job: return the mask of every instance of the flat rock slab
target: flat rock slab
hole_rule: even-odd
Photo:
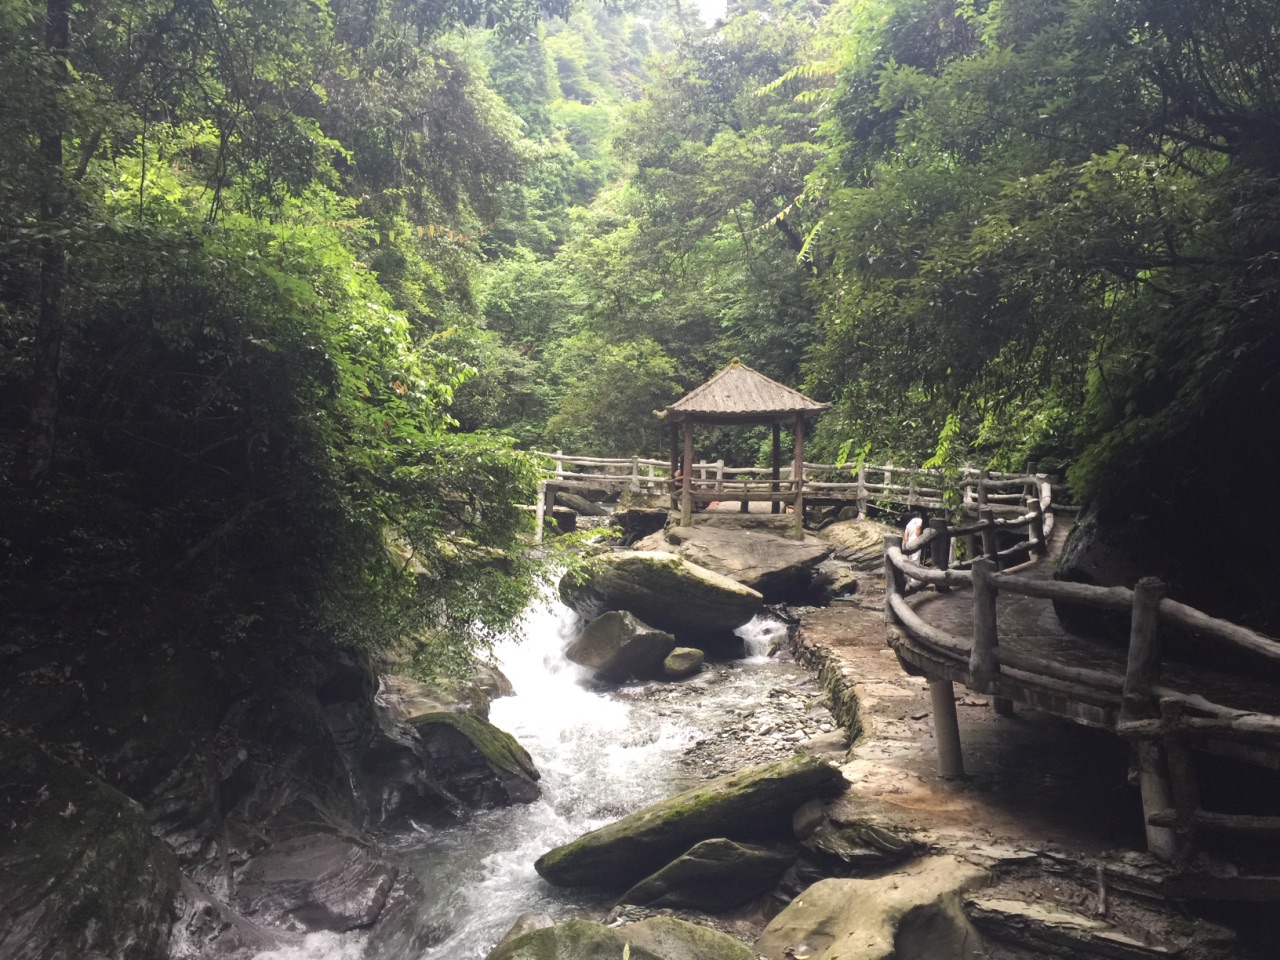
[[[666,799],[542,855],[534,865],[540,875],[557,886],[597,886],[614,889],[632,884],[660,869],[701,841],[714,838],[757,839],[789,833],[793,811],[811,799],[837,796],[847,785],[837,768],[810,756],[797,756],[770,764],[746,768]]]
[[[731,578],[761,593],[767,603],[800,599],[807,591],[815,568],[832,553],[832,545],[810,535],[799,541],[771,530],[701,524],[690,527],[677,527],[654,534],[637,543],[637,549],[671,552],[688,561]]]
[[[793,960],[802,956],[811,960],[980,960],[984,955],[981,938],[960,909],[963,895],[987,883],[986,872],[955,857],[931,857],[914,863],[907,869],[872,879],[824,879],[810,886],[770,923],[756,943],[756,952],[770,960]]]
[[[628,955],[633,960],[756,960],[753,952],[743,943],[719,931],[672,918],[659,917],[626,926],[612,927],[585,920],[575,920],[531,932],[502,943],[485,960],[618,960]]]
[[[717,838],[701,842],[674,861],[630,889],[618,899],[622,903],[657,908],[693,909],[713,913],[729,910],[770,890],[782,874],[796,859],[793,852]]]
[[[1071,912],[1051,903],[991,898],[966,901],[966,912],[977,928],[992,939],[1002,940],[1054,955],[1107,958],[1111,960],[1156,960],[1177,955],[1181,952],[1162,945],[1145,943],[1119,931],[1106,922]]]
[[[657,629],[666,631],[696,647],[698,635],[721,636],[750,621],[762,607],[763,595],[728,577],[686,561],[670,553],[645,551],[620,551],[594,557],[579,569],[568,572],[560,582],[560,598],[582,616],[593,617],[607,610],[626,610]]]

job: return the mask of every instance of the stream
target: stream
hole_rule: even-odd
[[[522,641],[505,640],[495,650],[497,663],[513,684],[517,695],[493,701],[490,720],[513,735],[530,752],[541,774],[542,799],[532,804],[480,812],[459,827],[411,829],[391,838],[391,844],[429,892],[411,938],[369,948],[362,935],[313,934],[301,945],[258,955],[264,960],[482,960],[522,912],[546,913],[559,921],[584,910],[607,911],[612,900],[564,891],[547,884],[534,872],[533,863],[544,852],[655,801],[747,763],[788,755],[799,734],[783,724],[770,736],[774,721],[754,717],[758,705],[769,702],[798,710],[791,689],[817,690],[809,674],[791,661],[771,659],[766,653],[786,628],[774,621],[756,619],[739,630],[748,645],[746,660],[708,665],[698,676],[678,683],[646,683],[605,690],[591,689],[582,669],[562,656],[576,626],[575,614],[556,601],[543,601],[529,611]],[[756,737],[755,756],[742,757],[743,741]],[[726,758],[716,744],[732,744]]]

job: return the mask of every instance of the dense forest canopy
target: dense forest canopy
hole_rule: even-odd
[[[735,357],[834,406],[816,429],[817,455],[1011,466],[1027,459],[1066,467],[1080,496],[1171,505],[1251,444],[1277,411],[1276,286],[1280,190],[1280,5],[1272,0],[733,0],[715,22],[665,0],[446,2],[351,0],[0,0],[0,425],[5,551],[0,583],[34,635],[70,605],[111,626],[163,612],[177,588],[202,631],[239,636],[294,617],[346,641],[383,647],[404,638],[480,637],[511,622],[532,588],[519,539],[536,474],[521,448],[630,456],[664,449],[655,411]],[[740,430],[711,436],[700,450],[739,463],[758,459],[764,436]],[[461,648],[427,643],[427,662]]]

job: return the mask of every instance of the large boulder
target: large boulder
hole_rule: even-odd
[[[511,735],[476,716],[443,712],[413,718],[412,723],[424,743],[429,764],[438,782],[447,792],[473,807],[501,806],[535,801],[542,794],[536,782],[540,776],[530,756]]]
[[[832,553],[832,546],[813,536],[807,536],[801,541],[769,529],[758,529],[705,523],[689,527],[675,527],[653,535],[637,544],[638,548],[671,552],[690,562],[733,579],[761,593],[766,602],[800,601],[806,594],[815,568]]]
[[[0,910],[0,956],[13,958],[108,957],[124,960],[150,960],[165,953],[179,880],[176,862],[164,844],[153,838],[142,807],[95,777],[50,756],[29,740],[4,736],[0,740]]]
[[[793,811],[812,798],[835,796],[846,787],[838,768],[809,756],[798,756],[769,764],[746,768],[674,796],[589,833],[540,857],[534,865],[539,874],[557,886],[596,885],[614,889],[631,884],[657,871],[703,839],[718,838],[747,840],[789,835]]]
[[[592,669],[598,679],[608,683],[620,683],[630,678],[649,679],[663,675],[664,660],[675,649],[676,641],[671,634],[651,627],[626,611],[610,611],[591,621],[566,651],[566,657],[573,662]]]
[[[831,524],[820,531],[817,536],[832,545],[836,557],[849,563],[857,570],[870,571],[883,569],[883,540],[886,535],[900,534],[899,529],[868,519],[852,519]]]
[[[782,874],[795,860],[794,852],[718,838],[698,843],[684,854],[625,892],[619,899],[623,903],[656,908],[685,908],[714,913],[733,908],[770,890]]]
[[[308,834],[273,845],[254,858],[239,872],[235,900],[243,914],[259,922],[305,931],[344,931],[367,927],[380,917],[398,873],[397,865],[351,839],[331,834]]]
[[[468,713],[488,719],[491,701],[514,692],[509,680],[495,667],[478,664],[470,677],[449,677],[426,683],[397,674],[382,674],[379,699],[397,719],[408,720],[428,714],[441,712]]]
[[[790,960],[801,956],[815,960],[977,960],[985,956],[982,939],[963,913],[962,896],[987,882],[986,872],[955,857],[928,857],[900,871],[873,879],[824,879],[810,886],[769,923],[756,944],[756,952],[770,960]]]
[[[594,557],[580,568],[567,572],[560,582],[560,599],[580,614],[591,618],[606,610],[625,610],[656,628],[673,634],[677,639],[701,648],[700,638],[720,638],[751,620],[763,605],[761,594],[723,575],[688,562],[673,554],[649,551],[619,551]]]
[[[668,917],[657,917],[638,923],[614,928],[587,920],[575,920],[530,932],[499,944],[485,960],[618,960],[627,955],[633,960],[755,960],[754,954],[745,944],[717,930]]]

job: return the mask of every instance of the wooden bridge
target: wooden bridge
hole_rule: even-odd
[[[776,472],[770,467],[728,467],[723,460],[693,463],[687,485],[676,462],[644,458],[592,458],[553,453],[534,452],[544,465],[538,505],[537,530],[541,532],[544,518],[559,491],[580,492],[601,490],[637,496],[681,512],[684,523],[692,509],[716,502],[737,502],[744,513],[753,502],[769,502],[773,513],[789,511],[795,516],[797,532],[801,530],[806,507],[853,506],[864,519],[871,505],[891,505],[898,508],[950,509],[955,506],[975,515],[988,508],[996,515],[1019,514],[1028,498],[1037,499],[1057,493],[1060,501],[1065,490],[1051,475],[1036,473],[1033,463],[1022,473],[1000,473],[966,466],[950,478],[941,470],[885,465],[804,463],[798,483],[792,476],[794,469]],[[688,491],[688,505],[681,501]]]

